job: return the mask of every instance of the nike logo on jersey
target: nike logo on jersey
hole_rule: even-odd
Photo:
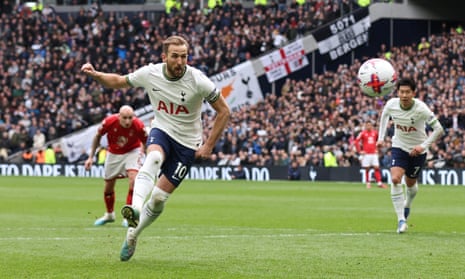
[[[153,88],[152,87],[152,91],[157,92],[157,91],[161,91],[161,89]]]

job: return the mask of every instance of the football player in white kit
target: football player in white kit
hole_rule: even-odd
[[[144,66],[127,75],[99,72],[89,63],[84,64],[81,70],[107,88],[143,87],[148,95],[155,114],[147,142],[147,156],[136,178],[132,206],[123,206],[122,211],[123,216],[128,220],[129,226],[120,254],[120,260],[125,261],[130,259],[134,253],[138,236],[147,227],[162,213],[165,203],[171,194],[186,176],[195,158],[205,159],[209,158],[216,142],[220,137],[228,122],[231,112],[226,102],[213,82],[199,70],[187,65],[189,43],[181,36],[171,36],[163,42],[162,57],[163,62]],[[208,102],[216,112],[216,116],[207,139],[202,143],[201,107],[204,100]]]
[[[405,233],[408,227],[406,221],[410,213],[410,209],[412,202],[416,195],[418,190],[418,185],[417,180],[426,159],[426,153],[431,144],[442,136],[444,130],[442,126],[435,115],[424,102],[418,99],[414,98],[416,93],[416,86],[415,81],[409,78],[405,78],[398,81],[397,86],[397,93],[398,97],[390,99],[384,106],[380,120],[378,147],[382,146],[390,118],[394,126],[394,135],[392,139],[392,158],[390,171],[392,180],[391,189],[391,198],[398,219],[397,228],[397,233]],[[405,195],[402,185],[402,178],[405,178],[406,188]],[[428,135],[425,130],[428,125],[433,129]]]

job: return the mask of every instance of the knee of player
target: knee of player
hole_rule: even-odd
[[[169,195],[169,194],[161,190],[155,190],[153,194],[153,199],[155,203],[155,204],[162,203],[163,203],[168,199]]]
[[[402,181],[402,177],[394,176],[392,176],[392,183],[395,184],[400,184]]]
[[[153,150],[155,151],[150,151],[147,155],[145,161],[145,163],[154,165],[161,164],[163,161],[163,156],[161,152],[157,150]]]
[[[153,192],[149,201],[151,204],[152,209],[155,211],[162,211],[165,203],[169,197],[169,194],[166,192],[158,188],[155,188]]]

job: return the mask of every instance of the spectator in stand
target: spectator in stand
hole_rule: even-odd
[[[86,149],[82,149],[80,154],[78,158],[72,162],[75,162],[73,163],[81,164],[85,163],[85,162],[88,158],[88,153]]]
[[[324,158],[323,156],[324,163],[324,167],[338,167],[337,158],[335,152],[334,153],[335,147],[333,146],[329,146],[325,145],[324,148]]]
[[[45,164],[56,164],[56,156],[55,151],[51,144],[48,144],[45,150]]]
[[[54,148],[56,160],[57,165],[58,164],[63,164],[68,163],[68,159],[67,158],[64,154],[60,144],[56,144]]]
[[[40,129],[36,129],[35,133],[33,137],[33,146],[31,146],[35,149],[40,149],[45,147],[45,145],[46,139],[44,134]]]
[[[427,41],[426,37],[422,37],[420,41],[420,42],[417,47],[418,49],[418,51],[427,50],[430,48],[430,43]]]
[[[8,133],[7,131],[3,131],[2,133],[1,131],[0,142],[0,162],[6,162],[8,158],[9,152],[9,138]]]
[[[381,157],[380,163],[381,167],[385,168],[389,168],[391,163],[392,158],[391,151],[390,149],[389,149],[385,151]]]
[[[13,129],[10,130],[9,135],[9,140],[10,144],[9,145],[12,153],[16,152],[21,151],[21,146],[22,143],[26,144],[29,138],[28,138],[26,129],[21,125],[17,124],[18,125],[13,125]]]
[[[38,164],[45,164],[45,152],[44,148],[42,148],[37,151],[36,152],[34,156],[35,160],[35,163]]]
[[[22,162],[25,163],[32,163],[34,159],[34,155],[31,149],[27,149],[23,151],[22,156]]]
[[[216,7],[221,7],[222,5],[222,0],[208,0],[208,7],[211,11],[212,10]]]
[[[246,174],[244,169],[243,168],[242,164],[238,164],[233,170],[231,175],[231,179],[246,179]]]
[[[288,169],[288,180],[299,180],[301,179],[301,175],[299,163],[295,160],[293,160],[289,166]]]

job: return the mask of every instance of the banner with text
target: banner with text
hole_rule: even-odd
[[[287,45],[280,49],[263,56],[260,59],[266,73],[267,78],[270,83],[287,76],[291,73],[296,71],[308,65],[309,63],[307,58],[305,54],[305,50],[301,39]]]
[[[51,177],[55,176],[74,177],[86,177],[103,178],[104,173],[104,169],[103,165],[93,165],[90,170],[86,170],[83,164],[58,164],[52,165],[30,164],[0,164],[0,182],[2,177],[9,176],[36,176]],[[301,167],[301,181],[315,182],[322,181],[356,182],[362,185],[365,183],[365,170],[358,167],[334,167],[330,168],[320,167]],[[423,169],[419,177],[419,183],[425,185],[465,186],[465,169]],[[197,165],[193,165],[189,171],[186,179],[197,180],[233,180],[232,176],[235,167],[231,166]],[[287,180],[287,166],[242,166],[245,173],[245,180],[258,181],[283,180]],[[389,169],[382,169],[383,182],[391,183],[391,178]],[[372,170],[369,177],[373,177]]]
[[[325,27],[320,29],[313,33],[318,45],[319,51],[322,55],[327,54],[332,61],[348,53],[362,45],[368,43],[368,32],[371,25],[368,10],[368,8],[364,8],[356,11],[349,15],[343,17]]]
[[[231,110],[235,111],[245,105],[251,105],[255,104],[263,99],[263,95],[256,75],[251,62],[247,61],[225,71],[210,77],[209,77],[215,84],[228,104]],[[202,111],[205,111],[209,106],[205,103]]]

